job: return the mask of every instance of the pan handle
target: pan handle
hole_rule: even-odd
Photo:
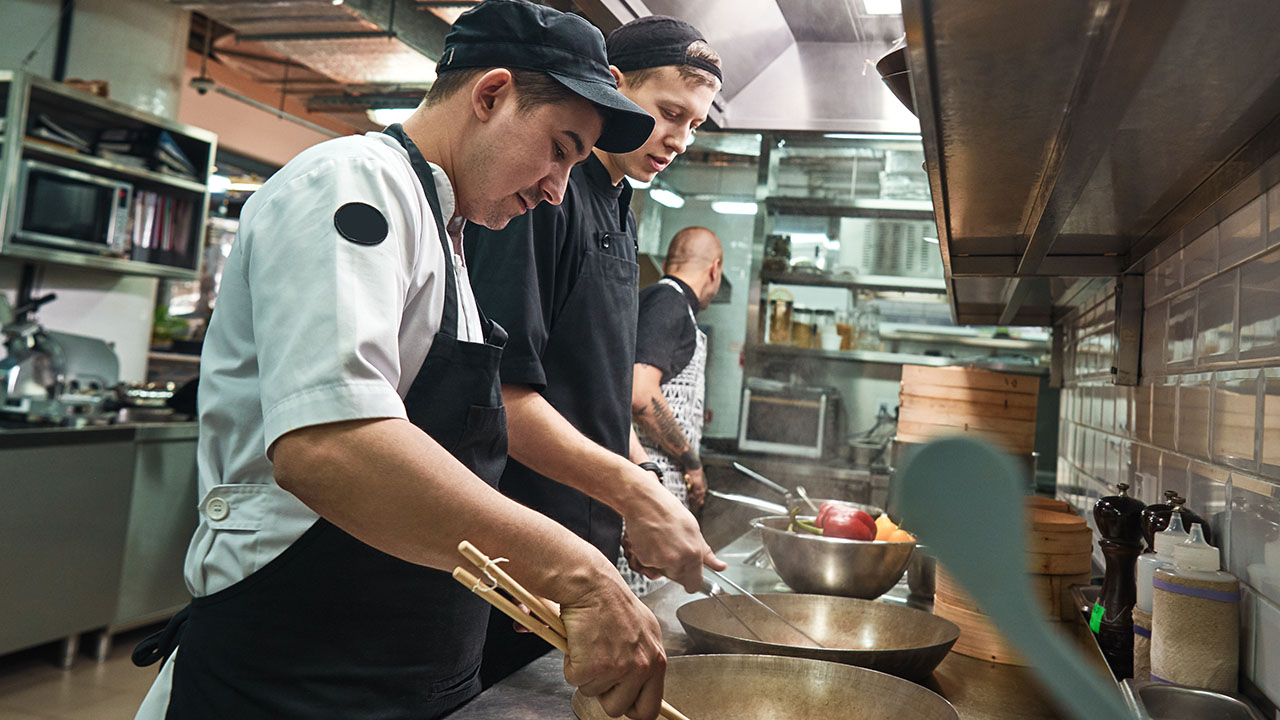
[[[707,493],[716,498],[741,504],[775,515],[785,515],[788,513],[787,508],[781,505],[749,496],[722,492],[712,489],[708,489]]]
[[[737,462],[733,462],[733,467],[741,473],[751,478],[764,485],[770,489],[782,495],[789,500],[792,498],[792,492],[771,480]]]

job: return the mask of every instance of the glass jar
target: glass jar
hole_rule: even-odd
[[[766,342],[770,344],[790,345],[792,340],[793,308],[793,296],[789,291],[779,288],[775,288],[769,292],[768,301],[768,318]]]
[[[813,339],[813,311],[799,306],[794,306],[791,330],[792,346],[806,348],[812,347]]]

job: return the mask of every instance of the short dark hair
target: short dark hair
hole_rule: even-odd
[[[517,90],[517,108],[524,112],[532,111],[543,105],[565,103],[580,96],[544,72],[516,69],[509,69],[512,75],[514,85]],[[466,68],[442,72],[434,82],[426,97],[426,106],[434,105],[444,101],[463,88],[469,88],[476,79],[493,68]]]
[[[707,86],[719,90],[721,84],[720,80],[711,73],[688,64],[670,66],[675,68],[681,77],[692,84]],[[718,67],[722,66],[722,61],[718,53],[704,40],[696,40],[690,44],[686,50],[688,56],[702,59],[712,63]],[[629,87],[634,89],[639,87],[659,73],[664,66],[627,71],[623,73]]]

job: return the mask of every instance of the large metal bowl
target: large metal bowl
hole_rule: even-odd
[[[712,653],[749,653],[798,657],[837,662],[864,667],[916,681],[926,680],[959,637],[960,629],[951,622],[927,612],[898,605],[844,597],[795,594],[761,594],[760,599],[823,646],[819,648],[804,643],[803,638],[745,596],[727,596],[698,599],[681,606],[675,614],[697,650]]]
[[[859,667],[809,659],[748,655],[695,655],[670,658],[667,665],[664,699],[692,720],[782,720],[794,718],[855,718],[859,720],[960,720],[957,711],[942,697],[916,684],[896,677]],[[608,720],[598,703],[575,692],[571,704],[579,720]]]
[[[765,549],[781,579],[795,592],[875,599],[894,586],[904,574],[915,547],[913,542],[859,541],[786,531],[791,519],[786,516],[768,516],[753,520],[753,526],[759,528]]]

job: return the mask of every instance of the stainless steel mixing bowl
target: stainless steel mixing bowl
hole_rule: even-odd
[[[670,704],[693,720],[783,720],[805,718],[855,718],[859,720],[960,720],[957,711],[942,697],[916,684],[891,675],[839,663],[789,657],[744,655],[694,655],[670,658],[667,667],[664,697]],[[572,700],[573,711],[580,720],[608,720],[597,702],[576,692]]]
[[[815,647],[747,597],[730,595],[691,601],[677,609],[677,618],[698,651],[717,653],[754,653],[826,660],[869,668],[915,681],[927,680],[958,638],[960,630],[954,623],[925,611],[887,603],[836,596],[780,593],[758,595],[759,599],[823,646]]]
[[[753,520],[753,526],[760,529],[765,549],[781,579],[795,592],[875,599],[894,586],[904,574],[915,547],[913,542],[858,541],[786,531],[791,518],[784,516],[769,516]]]

